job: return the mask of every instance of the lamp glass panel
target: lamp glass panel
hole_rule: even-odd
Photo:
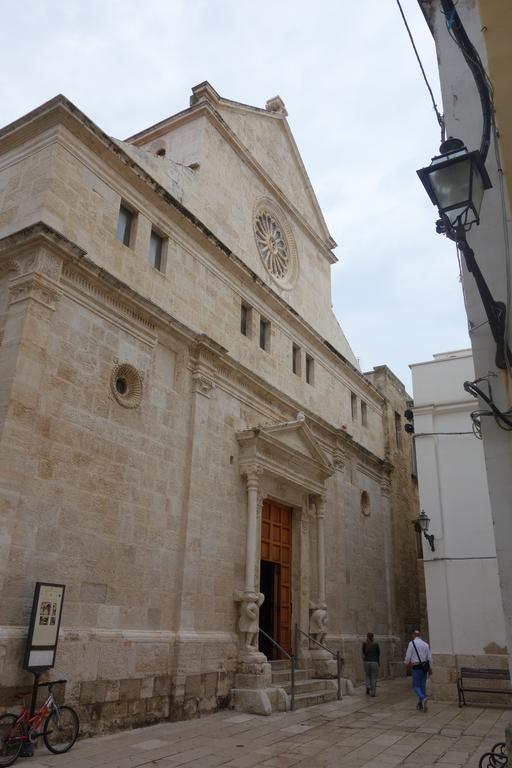
[[[441,211],[449,207],[465,202],[469,201],[470,197],[470,176],[471,160],[466,157],[457,162],[431,171],[429,175],[429,179]]]
[[[467,202],[460,206],[445,212],[447,217],[453,226],[456,222],[459,223],[469,223],[468,218],[473,222],[475,218],[469,202]]]
[[[473,167],[473,177],[471,194],[474,207],[475,211],[479,214],[483,198],[484,193],[484,189],[483,182],[480,172],[475,164]]]
[[[422,512],[418,519],[418,522],[422,531],[428,531],[430,520],[430,519],[427,515]]]

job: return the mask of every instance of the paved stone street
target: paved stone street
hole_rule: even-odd
[[[226,766],[230,768],[287,768],[292,765],[298,768],[344,768],[392,768],[396,766],[412,766],[416,768],[438,765],[444,768],[477,767],[480,755],[504,738],[505,727],[512,714],[505,709],[475,706],[459,709],[456,704],[431,703],[427,713],[416,712],[409,681],[402,679],[381,684],[376,699],[368,699],[363,689],[358,688],[355,696],[291,713],[263,717],[225,711],[187,722],[167,723],[105,737],[79,741],[67,755],[53,757],[41,746],[34,757],[25,763],[32,768],[97,768],[136,768],[140,766],[203,768]]]

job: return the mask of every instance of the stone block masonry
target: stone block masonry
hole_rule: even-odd
[[[190,110],[129,142],[114,142],[61,96],[0,132],[0,617],[0,707],[11,708],[12,692],[32,682],[21,666],[34,584],[39,579],[67,584],[56,666],[48,676],[68,679],[65,699],[79,708],[85,733],[91,734],[171,719],[187,719],[231,705],[236,676],[248,689],[267,690],[266,659],[257,647],[262,605],[269,609],[272,633],[291,649],[294,624],[321,637],[345,657],[343,677],[361,680],[360,642],[370,630],[381,642],[384,662],[396,660],[399,637],[415,609],[400,591],[412,563],[409,585],[417,582],[417,564],[402,522],[416,502],[403,467],[404,454],[389,448],[390,392],[362,374],[330,308],[332,241],[288,129],[285,108],[258,110],[221,99],[207,83],[197,87]],[[288,580],[273,589],[260,581],[265,500],[289,520],[282,541],[268,540],[267,562],[287,570]],[[160,268],[149,262],[151,232],[163,240]],[[128,237],[116,238],[121,208],[132,216]],[[314,660],[306,642],[300,660],[305,670]],[[245,333],[241,329],[242,303],[247,309]],[[287,697],[263,695],[282,706]],[[194,169],[178,165],[186,155]],[[154,153],[167,146],[165,159]]]

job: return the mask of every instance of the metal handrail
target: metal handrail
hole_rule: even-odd
[[[297,654],[299,646],[298,639],[299,632],[306,637],[316,645],[327,651],[336,658],[337,666],[337,700],[342,700],[341,683],[341,658],[339,650],[334,651],[316,640],[312,635],[301,629],[298,624],[295,624],[295,648]]]
[[[291,677],[290,710],[293,711],[295,710],[295,662],[296,658],[294,654],[289,654],[276,640],[266,633],[263,629],[259,628],[259,632],[276,647],[290,660],[291,664]]]

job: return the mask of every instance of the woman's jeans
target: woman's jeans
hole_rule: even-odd
[[[426,685],[427,673],[420,668],[412,668],[412,687],[414,691],[418,698],[420,704],[422,704],[424,699],[426,698]]]
[[[365,661],[364,664],[366,676],[366,687],[369,691],[372,696],[374,696],[376,691],[377,675],[378,677],[379,666],[378,662],[372,661]]]

